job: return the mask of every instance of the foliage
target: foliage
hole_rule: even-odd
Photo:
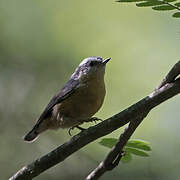
[[[148,157],[149,155],[147,151],[151,151],[151,146],[150,148],[149,142],[137,139],[132,139],[130,140],[129,140],[124,149],[125,153],[125,155],[121,158],[122,162],[126,163],[131,161],[132,159],[132,154],[137,155],[135,156]],[[115,138],[105,138],[103,139],[98,143],[106,147],[111,148],[117,143],[117,139]]]
[[[179,18],[180,18],[180,6],[180,2],[173,3],[177,0],[117,0],[117,2],[136,2],[136,6],[139,7],[152,7],[153,10],[162,11],[176,10],[176,11],[178,10],[179,12],[175,12],[172,16],[172,17]]]

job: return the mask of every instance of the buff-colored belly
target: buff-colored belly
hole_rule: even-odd
[[[94,115],[100,108],[101,107],[104,100],[105,92],[105,88],[102,86],[91,86],[89,85],[88,87],[84,87],[79,89],[73,94],[65,101],[60,105],[60,112],[66,116],[68,117],[75,118],[88,118]]]
[[[90,118],[99,110],[103,103],[105,95],[105,89],[104,80],[102,84],[94,83],[92,84],[90,83],[85,86],[78,89],[69,97],[61,103],[56,105],[54,108],[53,113],[55,118],[53,118],[54,123],[60,127],[64,128],[65,127],[69,127],[77,125]]]

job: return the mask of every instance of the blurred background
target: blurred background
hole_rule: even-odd
[[[172,12],[160,12],[154,11],[149,8],[138,8],[133,4],[122,4],[108,0],[81,0],[77,1],[71,0],[32,0],[28,1],[20,0],[0,0],[0,98],[0,171],[2,180],[7,179],[23,166],[52,150],[70,138],[66,130],[50,131],[43,133],[36,142],[30,144],[23,142],[22,136],[30,130],[38,117],[54,94],[64,85],[78,64],[86,57],[93,56],[111,57],[112,61],[107,66],[105,79],[107,87],[107,92],[104,104],[96,116],[103,119],[110,117],[149,94],[161,81],[172,66],[179,60],[180,54],[180,20],[171,17]],[[127,164],[120,164],[118,168],[104,175],[102,179],[145,180],[158,180],[162,179],[169,180],[180,180],[179,170],[180,166],[180,128],[179,124],[180,116],[179,110],[180,104],[180,97],[176,96],[153,110],[136,131],[133,138],[142,139],[150,142],[153,150],[149,158],[134,157],[133,161]],[[40,180],[68,180],[72,178],[76,180],[85,178],[88,173],[96,167],[110,150],[99,145],[99,139],[75,153],[63,162],[43,173],[35,179]],[[121,128],[106,137],[118,137],[124,128]],[[89,122],[82,127],[88,127],[94,124]],[[79,132],[75,129],[73,135]]]

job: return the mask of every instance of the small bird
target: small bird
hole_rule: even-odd
[[[37,138],[39,134],[49,129],[68,128],[72,128],[76,127],[82,129],[84,129],[78,126],[84,122],[90,122],[95,120],[91,117],[99,110],[103,103],[106,91],[105,88],[104,77],[106,64],[111,58],[104,59],[101,57],[96,56],[92,56],[85,59],[81,62],[72,75],[70,79],[66,84],[50,101],[42,113],[34,126],[31,131],[26,134],[23,138],[26,141],[32,142]]]

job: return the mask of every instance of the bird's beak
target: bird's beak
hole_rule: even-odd
[[[110,62],[108,61],[112,58],[108,58],[106,59],[102,62],[104,65],[108,62]]]

